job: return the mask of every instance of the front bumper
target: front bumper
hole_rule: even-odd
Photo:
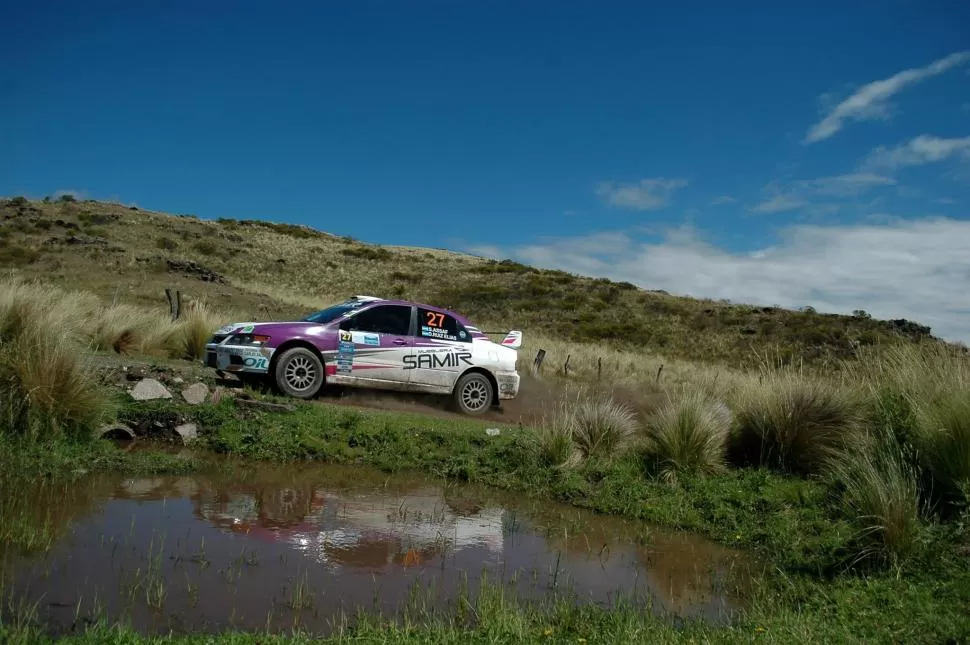
[[[498,398],[501,400],[508,400],[516,398],[519,389],[520,381],[520,376],[516,371],[509,372],[498,372],[494,374],[498,385]]]
[[[205,364],[208,367],[230,372],[242,372],[260,374],[267,374],[273,353],[273,348],[216,344],[218,343],[210,343],[206,345]]]

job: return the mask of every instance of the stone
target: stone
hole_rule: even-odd
[[[202,382],[196,383],[182,390],[181,394],[185,401],[191,405],[199,405],[204,403],[209,394],[208,387]]]
[[[189,444],[195,441],[198,437],[198,429],[196,424],[192,423],[187,423],[175,427],[174,430],[181,438],[184,444]]]
[[[146,400],[171,399],[172,395],[157,379],[147,378],[138,382],[132,390],[131,395],[133,399],[142,401]]]
[[[487,429],[486,430],[486,434],[491,437],[500,435],[500,429],[496,428],[489,428]]]

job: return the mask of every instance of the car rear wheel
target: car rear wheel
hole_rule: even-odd
[[[477,415],[482,414],[488,410],[493,399],[493,389],[490,381],[484,374],[473,372],[460,377],[453,394],[454,402],[460,412],[470,415]]]
[[[303,347],[294,347],[284,352],[277,361],[274,372],[276,385],[283,393],[297,398],[306,399],[314,397],[319,391],[325,381],[324,367],[320,358],[312,351]]]

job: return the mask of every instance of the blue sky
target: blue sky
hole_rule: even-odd
[[[169,212],[296,222],[378,243],[444,247],[636,282],[647,288],[737,301],[847,312],[862,307],[877,316],[919,319],[949,338],[970,340],[970,9],[966,2],[757,3],[455,2],[20,3],[0,9],[6,33],[0,44],[0,194],[39,197],[63,190]]]

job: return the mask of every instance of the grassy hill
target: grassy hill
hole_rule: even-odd
[[[860,346],[932,339],[929,328],[908,320],[874,321],[863,312],[850,316],[752,306],[674,296],[621,283],[438,250],[373,245],[304,227],[265,221],[224,219],[209,221],[186,215],[171,215],[110,203],[69,199],[34,201],[17,197],[0,202],[0,267],[16,269],[25,278],[39,277],[58,286],[89,290],[103,297],[129,303],[158,305],[167,286],[246,318],[261,319],[300,315],[311,309],[360,293],[425,301],[458,310],[485,326],[501,330],[518,328],[579,342],[600,342],[677,358],[745,364],[757,360],[754,352],[770,349],[783,359],[800,358],[816,363],[850,356]]]

